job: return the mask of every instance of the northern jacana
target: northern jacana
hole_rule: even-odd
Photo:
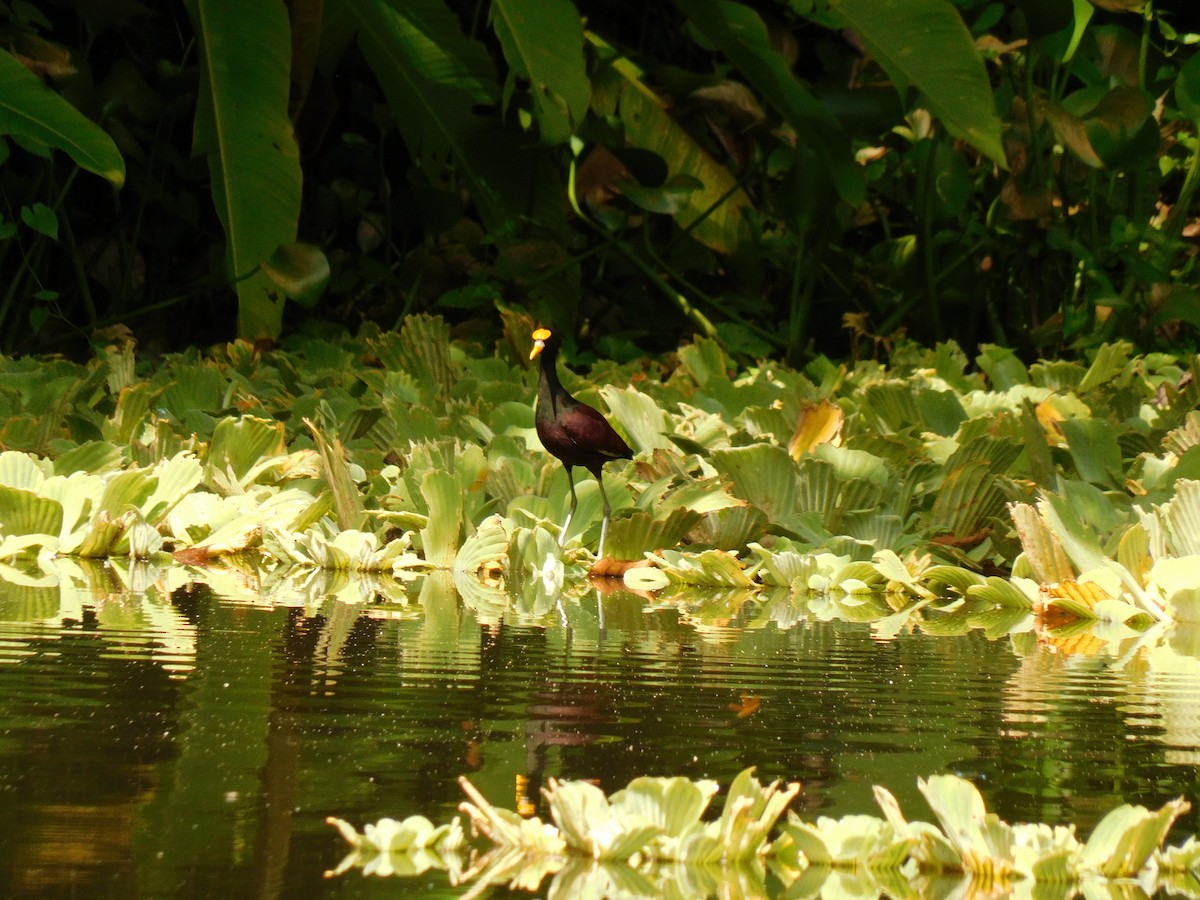
[[[580,465],[596,476],[604,505],[604,514],[597,557],[602,559],[606,532],[612,509],[603,484],[602,467],[607,461],[633,458],[632,450],[599,411],[572,397],[560,382],[557,371],[557,359],[560,347],[559,341],[548,329],[540,328],[533,332],[534,345],[530,355],[531,360],[541,355],[541,363],[535,420],[537,433],[547,451],[562,462],[567,471],[571,494],[571,507],[560,533],[559,544],[565,542],[568,527],[577,507],[577,498],[574,485],[573,468]]]

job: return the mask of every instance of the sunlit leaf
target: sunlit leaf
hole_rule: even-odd
[[[331,273],[328,260],[320,248],[307,243],[296,242],[280,245],[269,257],[260,259],[261,270],[291,299],[308,309],[313,309],[327,287]]]
[[[1167,803],[1155,812],[1140,806],[1124,805],[1108,813],[1093,830],[1083,850],[1083,864],[1109,878],[1130,877],[1136,875],[1162,843],[1175,820],[1191,807],[1184,799],[1176,799]]]
[[[47,86],[6,50],[0,50],[0,133],[29,137],[47,146],[67,152],[77,165],[106,179],[119,189],[123,185],[125,176],[124,161],[111,137],[100,127]]]
[[[796,461],[819,444],[838,441],[844,418],[844,414],[841,408],[827,399],[818,403],[805,405],[797,422],[792,438],[788,445],[788,451]]]
[[[1000,166],[1008,164],[1001,140],[1001,124],[985,67],[971,34],[953,6],[939,0],[831,0],[830,10],[858,32],[875,58],[888,74],[897,90],[903,92],[912,86],[920,90],[926,103],[953,136],[965,140]]]

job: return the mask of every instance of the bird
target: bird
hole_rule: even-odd
[[[546,450],[562,462],[567,472],[571,495],[570,511],[560,531],[559,546],[565,542],[568,527],[577,507],[573,468],[583,466],[596,477],[604,504],[604,514],[597,557],[603,558],[605,538],[611,512],[611,506],[604,487],[601,469],[605,463],[613,460],[633,458],[633,451],[599,411],[573,398],[562,385],[557,372],[557,360],[560,347],[559,339],[547,328],[538,328],[531,334],[534,341],[529,360],[541,357],[535,421],[537,434]]]

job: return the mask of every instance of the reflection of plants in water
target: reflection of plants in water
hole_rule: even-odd
[[[1194,837],[1178,847],[1162,847],[1173,822],[1191,806],[1179,798],[1156,810],[1126,804],[1111,811],[1082,843],[1071,826],[1008,823],[987,812],[982,796],[970,782],[949,774],[917,780],[937,822],[907,821],[892,793],[877,785],[874,793],[884,817],[861,815],[805,821],[791,812],[779,822],[801,785],[761,785],[748,768],[733,781],[716,820],[702,818],[719,785],[714,782],[671,778],[639,778],[609,797],[589,782],[552,782],[543,790],[554,824],[492,805],[465,777],[459,780],[468,798],[459,807],[489,846],[480,851],[468,847],[458,818],[441,827],[417,816],[398,822],[387,818],[359,832],[344,820],[329,818],[354,849],[330,876],[358,867],[366,874],[415,874],[436,867],[451,871],[455,883],[473,883],[476,890],[495,883],[532,891],[553,875],[549,895],[624,893],[637,886],[639,895],[652,896],[654,886],[667,877],[727,888],[740,883],[752,893],[765,892],[765,864],[794,893],[807,895],[850,875],[874,893],[917,897],[920,885],[947,873],[961,873],[963,892],[1055,886],[1065,889],[1086,880],[1094,886],[1110,879],[1195,879],[1200,869],[1200,844]]]

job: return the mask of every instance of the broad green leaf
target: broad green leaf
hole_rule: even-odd
[[[321,458],[324,480],[333,498],[333,505],[339,529],[349,531],[361,529],[366,518],[362,497],[350,473],[344,446],[336,434],[328,438],[306,417],[304,422],[311,432]]]
[[[1200,554],[1170,558],[1158,559],[1147,572],[1147,588],[1157,592],[1169,612],[1176,621],[1192,624],[1200,623],[1200,580],[1196,577],[1200,570]]]
[[[688,509],[679,508],[674,510],[664,519],[656,519],[652,514],[638,511],[630,515],[619,515],[611,520],[607,534],[606,553],[614,559],[629,560],[641,560],[646,552],[676,547],[688,532],[692,530],[701,520],[700,514]]]
[[[1117,433],[1110,423],[1097,419],[1075,418],[1066,419],[1059,423],[1059,427],[1067,441],[1069,451],[1080,475],[1090,483],[1112,488],[1120,484],[1122,470],[1121,453],[1117,440]]]
[[[655,402],[651,397],[631,387],[623,390],[610,386],[605,386],[599,390],[614,418],[626,434],[635,453],[658,448],[669,448],[673,446],[667,436],[675,429],[671,419]]]
[[[240,0],[193,0],[190,7],[200,47],[201,81],[195,124],[195,151],[208,158],[214,203],[226,237],[226,260],[239,297],[238,335],[249,340],[278,337],[282,324],[283,296],[268,276],[260,270],[260,259],[270,259],[280,246],[296,241],[302,182],[298,148],[288,113],[291,46],[287,9],[279,3],[246,4]]]
[[[952,391],[920,390],[915,393],[915,403],[921,420],[929,430],[939,435],[948,437],[954,435],[967,416],[958,397]]]
[[[1108,343],[1098,348],[1091,364],[1075,388],[1075,393],[1080,394],[1093,391],[1102,386],[1112,384],[1126,368],[1134,348],[1129,342],[1120,342]]]
[[[600,75],[593,104],[602,115],[619,116],[626,140],[631,146],[654,153],[666,163],[670,182],[680,176],[695,178],[701,185],[700,189],[688,191],[679,196],[680,209],[674,215],[681,227],[688,228],[697,240],[718,252],[733,253],[751,235],[742,211],[752,208],[752,200],[739,186],[733,174],[709,154],[705,147],[689,134],[671,114],[667,103],[642,82],[642,72],[625,59],[617,59],[610,70]],[[612,51],[590,32],[587,37],[603,51]]]
[[[967,538],[978,534],[990,518],[998,514],[1003,506],[1004,498],[997,485],[989,464],[981,459],[958,465],[948,471],[942,485],[935,498],[928,520],[933,535],[946,534],[959,538]]]
[[[826,443],[817,446],[812,452],[813,456],[832,465],[839,480],[846,483],[862,482],[880,489],[886,485],[890,477],[884,460],[870,452]]]
[[[918,788],[935,814],[944,834],[962,855],[964,868],[973,862],[971,869],[976,870],[987,861],[995,858],[999,849],[995,827],[998,821],[994,815],[988,813],[982,797],[972,783],[953,775],[936,775],[926,779],[918,779]]]
[[[737,588],[749,588],[754,584],[740,565],[734,554],[721,550],[712,549],[697,553],[687,553],[671,550],[664,550],[653,558],[672,582],[694,585],[706,585]]]
[[[987,375],[993,389],[997,391],[1005,391],[1014,386],[1029,383],[1029,372],[1012,350],[994,345],[985,344],[980,347],[981,352],[976,358],[976,363]]]
[[[109,135],[46,85],[7,51],[0,50],[0,133],[31,138],[45,145],[68,153],[77,165],[106,179],[119,189],[124,184],[125,166],[123,158]]]
[[[491,516],[481,524],[469,538],[463,542],[455,556],[453,568],[456,573],[460,572],[475,576],[485,564],[492,564],[504,560],[508,552],[509,536],[501,516]]]
[[[28,490],[0,485],[0,521],[4,535],[39,535],[58,536],[62,526],[64,512],[61,504],[53,499],[42,497]]]
[[[588,111],[590,86],[585,69],[583,54],[584,35],[579,13],[569,0],[493,0],[490,11],[491,20],[510,67],[504,91],[506,109],[518,79],[528,80],[542,142],[549,144],[562,144],[572,135]]]
[[[988,75],[974,41],[954,6],[946,0],[830,0],[830,10],[860,35],[869,50],[902,94],[910,87],[918,88],[929,108],[953,136],[966,141],[998,165],[1008,166],[1001,138],[1001,121],[997,112]]]
[[[154,489],[141,508],[141,512],[146,522],[155,526],[190,492],[202,482],[203,470],[199,460],[189,453],[181,453],[170,459],[161,461],[155,468],[156,482]]]
[[[1025,579],[1015,579],[1009,580],[995,576],[988,576],[984,584],[970,587],[967,591],[968,598],[982,600],[994,605],[1023,610],[1031,609],[1038,594],[1037,585]]]
[[[122,463],[121,453],[115,445],[104,441],[87,441],[57,456],[54,461],[54,474],[66,475],[76,472],[99,473],[116,470]]]
[[[1154,101],[1146,92],[1128,85],[1116,85],[1083,112],[1072,112],[1067,101],[1061,104],[1041,96],[1034,97],[1033,109],[1051,125],[1058,140],[1086,164],[1094,168],[1119,167],[1137,155],[1152,149],[1149,142],[1157,137],[1157,126],[1152,117]]]
[[[431,471],[426,473],[419,488],[429,508],[429,522],[421,531],[422,553],[428,563],[436,568],[449,569],[457,555],[462,524],[463,496],[459,482],[452,473],[441,471]]]
[[[1189,804],[1180,798],[1164,804],[1159,810],[1151,811],[1141,806],[1125,805],[1109,812],[1095,828],[1084,847],[1082,861],[1084,866],[1108,878],[1128,878],[1137,875],[1145,865],[1154,851],[1161,845],[1174,821],[1189,808]]]
[[[640,777],[630,782],[626,788],[613,794],[610,798],[611,807],[620,814],[636,817],[658,826],[666,837],[678,837],[697,824],[712,798],[720,790],[716,781],[706,780],[694,781],[682,777],[664,778]]]
[[[896,380],[889,380],[867,386],[863,392],[863,403],[876,417],[882,433],[889,434],[912,428],[920,418],[912,385],[906,381]]]
[[[734,493],[767,514],[769,520],[778,521],[798,511],[797,465],[782,447],[762,444],[716,451],[713,455],[713,463],[732,480]]]
[[[250,416],[221,418],[211,436],[206,462],[212,479],[233,477],[235,484],[240,484],[263,458],[281,454],[285,451],[283,423]]]
[[[475,111],[493,105],[501,98],[495,68],[483,44],[464,35],[453,12],[440,0],[409,0],[395,5],[384,0],[344,0],[357,24],[359,42],[389,101],[396,123],[413,158],[419,161],[422,176],[433,188],[457,191],[464,181],[489,233],[504,235],[518,218],[530,215],[541,224],[555,224],[562,219],[561,187],[555,183],[538,155],[526,148],[520,130],[504,128],[499,120]]]
[[[775,780],[764,787],[754,775],[754,766],[741,771],[732,782],[719,821],[709,824],[708,831],[710,836],[719,840],[723,847],[725,860],[745,860],[760,855],[769,833],[792,800],[799,794],[801,786],[798,782],[792,782],[781,788],[781,780]]]
[[[1192,52],[1179,71],[1176,77],[1175,88],[1175,98],[1180,110],[1187,116],[1195,122],[1200,122],[1200,53]]]
[[[0,453],[0,485],[21,489],[36,494],[49,473],[47,464],[31,454],[17,451],[6,450]]]
[[[640,817],[632,810],[614,810],[602,790],[587,782],[581,781],[560,782],[552,778],[545,795],[553,817],[568,844],[593,859],[627,859],[640,850],[651,840],[663,832],[661,827]]]
[[[54,240],[58,240],[58,219],[54,210],[42,203],[35,203],[30,206],[22,207],[20,214],[22,220],[27,226],[41,234]]]
[[[1067,498],[1047,492],[1037,505],[1040,513],[1050,531],[1059,541],[1075,569],[1081,572],[1102,568],[1105,557],[1094,535],[1083,522],[1077,509]]]
[[[762,537],[768,525],[768,518],[764,512],[751,505],[741,505],[722,508],[706,513],[698,525],[690,534],[691,540],[718,548],[737,549],[744,547],[751,541]]]
[[[1173,553],[1180,556],[1189,555],[1200,555],[1200,481],[1189,479],[1180,479],[1175,486],[1175,496],[1160,508],[1160,516],[1165,513],[1165,523],[1169,545]]]

